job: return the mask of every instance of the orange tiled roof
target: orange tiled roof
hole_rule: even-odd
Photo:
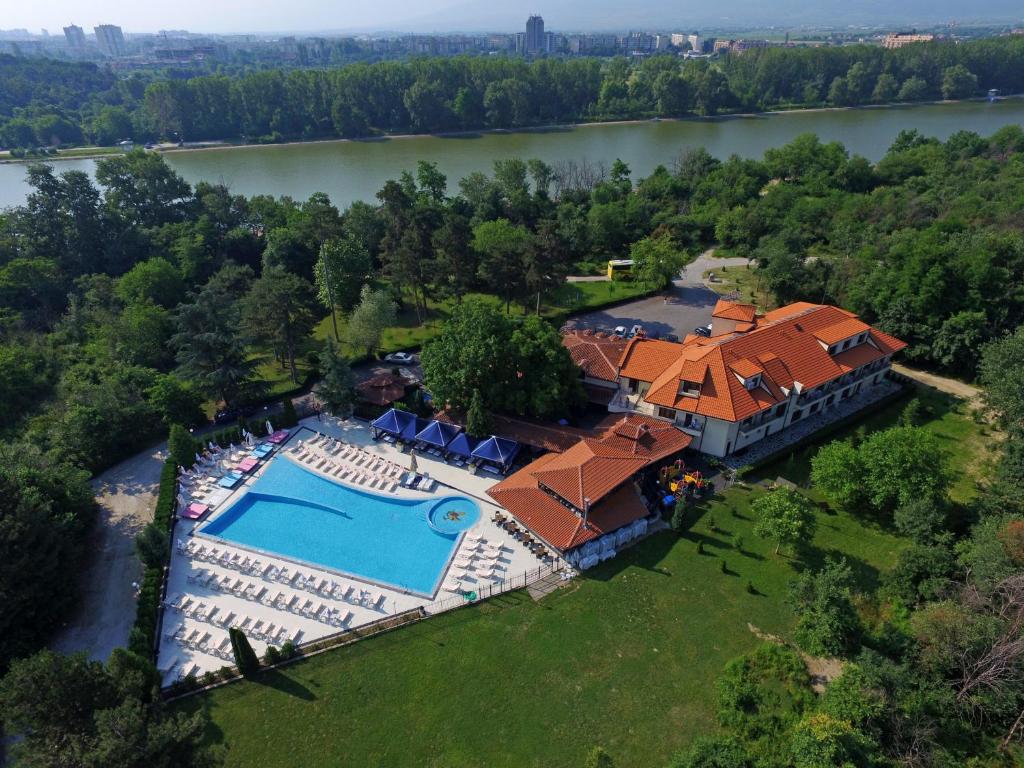
[[[756,315],[756,307],[752,304],[728,301],[719,298],[712,312],[712,317],[716,317],[748,323],[752,322]]]
[[[619,364],[619,371],[621,376],[647,382],[653,382],[662,371],[677,358],[679,351],[679,344],[665,341],[634,337],[627,344]]]
[[[906,347],[905,343],[865,324],[849,312],[832,306],[799,303],[770,312],[758,319],[756,329],[747,333],[731,333],[710,339],[704,338],[676,346],[676,357],[657,374],[644,398],[648,403],[731,421],[741,420],[782,401],[797,381],[807,390]],[[851,336],[867,329],[869,341],[836,355],[829,355],[819,339]],[[757,370],[762,373],[759,386],[748,390],[732,371],[745,378]],[[700,390],[696,398],[680,392],[682,381],[699,382]]]
[[[871,327],[864,323],[857,318],[843,318],[834,324],[819,329],[814,332],[815,337],[825,344],[832,344],[854,336],[868,329]]]
[[[544,541],[561,551],[572,549],[648,515],[647,508],[631,484],[623,486],[589,509],[585,526],[582,517],[537,487],[529,473],[531,467],[544,461],[545,456],[488,490],[488,494]]]
[[[586,376],[605,381],[615,381],[618,370],[618,363],[627,344],[626,340],[616,337],[603,337],[576,332],[572,332],[562,336],[562,344],[567,348],[573,360],[584,372]]]
[[[636,414],[628,414],[599,424],[600,439],[583,439],[562,454],[546,454],[489,489],[488,494],[544,540],[564,551],[645,516],[647,509],[629,481],[639,471],[650,464],[681,451],[691,443],[691,437],[667,422]],[[590,499],[587,527],[583,527],[581,512],[584,498]],[[572,510],[551,494],[555,493],[577,508]],[[550,493],[540,487],[541,483],[549,489]]]
[[[650,463],[646,458],[638,457],[596,440],[584,439],[532,474],[536,480],[579,509],[583,509],[587,499],[593,505]]]

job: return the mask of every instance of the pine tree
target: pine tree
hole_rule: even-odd
[[[282,406],[283,408],[281,417],[282,427],[289,428],[296,426],[298,422],[297,414],[292,400],[290,398],[284,400]]]
[[[320,367],[323,373],[323,378],[314,389],[315,394],[325,405],[327,410],[334,415],[348,415],[354,401],[354,379],[347,359],[339,353],[332,339],[328,339],[324,349],[320,356]]]
[[[479,390],[474,390],[471,402],[467,412],[466,425],[466,431],[471,435],[477,437],[483,437],[490,433],[491,426],[489,416],[484,407],[483,403],[483,399]]]
[[[243,631],[235,626],[229,629],[229,636],[231,641],[232,651],[236,665],[241,673],[246,677],[250,676],[259,670],[259,660]]]

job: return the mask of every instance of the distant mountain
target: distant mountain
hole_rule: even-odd
[[[542,14],[548,29],[580,31],[639,28],[689,29],[696,27],[733,27],[817,25],[840,26],[863,24],[885,26],[981,21],[1012,21],[1024,19],[1024,5],[1018,0],[979,0],[969,3],[964,0],[787,0],[720,0],[711,3],[695,0],[643,0],[636,2],[617,0],[531,0],[529,8],[485,0],[466,0],[459,4],[413,17],[394,26],[403,29],[423,31],[501,31],[518,30],[532,12]]]

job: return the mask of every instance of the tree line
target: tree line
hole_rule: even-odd
[[[329,137],[361,137],[384,133],[420,133],[520,127],[589,120],[710,115],[793,107],[836,106],[970,97],[993,87],[1012,94],[1024,90],[1024,41],[1012,36],[952,44],[936,42],[890,50],[866,45],[813,48],[768,48],[708,61],[658,55],[639,61],[587,58],[526,60],[504,56],[419,58],[322,69],[265,70],[234,74],[145,73],[119,80],[94,65],[0,58],[0,112],[0,146],[15,148],[91,142],[110,145],[123,138],[191,140],[239,139],[262,142]]]

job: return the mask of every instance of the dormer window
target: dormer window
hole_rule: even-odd
[[[743,384],[745,388],[749,391],[754,389],[760,385],[760,374],[756,374],[743,380]]]
[[[700,395],[701,383],[693,381],[681,380],[679,386],[678,394],[681,396],[692,397],[697,397]]]
[[[865,333],[860,334],[857,339],[857,343],[860,344],[865,342],[867,338],[867,332],[863,332]]]

